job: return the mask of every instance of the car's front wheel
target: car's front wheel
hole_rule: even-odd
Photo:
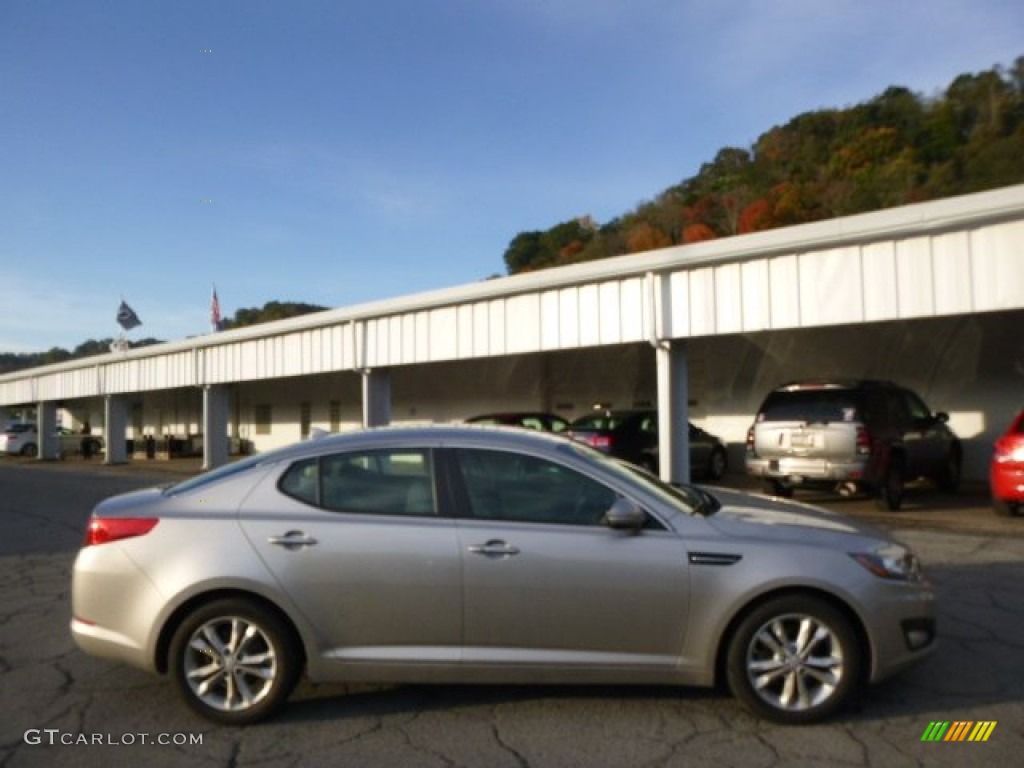
[[[295,686],[302,668],[301,651],[291,629],[276,613],[253,601],[242,599],[222,599],[203,605],[187,617],[175,632],[170,644],[169,668],[174,684],[190,708],[212,721],[232,725],[245,725],[265,719],[282,707]]]
[[[860,683],[863,655],[851,623],[842,613],[823,600],[811,596],[793,595],[771,599],[759,606],[744,618],[733,635],[727,651],[727,678],[732,694],[755,713],[771,721],[787,724],[804,724],[817,722],[833,714],[846,705],[855,694]]]

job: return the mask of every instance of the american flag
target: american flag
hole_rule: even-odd
[[[219,300],[216,288],[214,285],[212,292],[210,311],[210,317],[211,327],[213,331],[218,331],[222,329],[222,321]]]

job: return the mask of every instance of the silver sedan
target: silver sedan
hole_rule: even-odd
[[[757,715],[784,723],[818,722],[843,707],[863,682],[880,680],[925,657],[934,646],[934,595],[913,553],[878,530],[822,509],[732,492],[666,485],[642,470],[565,439],[519,430],[465,426],[367,430],[313,440],[232,464],[176,485],[114,497],[96,506],[74,567],[72,635],[84,651],[168,675],[190,708],[217,722],[246,725],[280,709],[303,672],[312,680],[426,683],[618,683],[707,686],[722,682]]]

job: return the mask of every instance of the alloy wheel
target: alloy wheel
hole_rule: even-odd
[[[188,643],[184,665],[185,677],[195,696],[212,709],[227,711],[247,710],[266,697],[277,674],[278,666],[275,650],[264,631],[257,625],[241,617],[233,616],[217,618],[204,624],[194,632]]]

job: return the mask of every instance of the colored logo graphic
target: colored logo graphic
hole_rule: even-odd
[[[921,737],[921,742],[935,742],[939,741],[956,742],[970,741],[977,742],[987,741],[995,728],[997,721],[947,721],[943,722],[933,721],[927,727]]]

